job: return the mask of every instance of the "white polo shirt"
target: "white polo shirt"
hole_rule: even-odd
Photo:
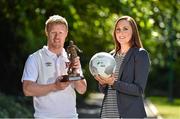
[[[36,82],[39,84],[50,84],[55,82],[58,76],[65,75],[67,74],[67,70],[68,70],[67,64],[69,61],[67,57],[67,54],[64,49],[62,53],[58,58],[57,55],[48,50],[47,46],[44,46],[44,47],[31,55],[28,58],[25,65],[23,74],[22,78],[22,82],[24,80],[28,80]],[[76,95],[73,84],[70,84],[66,89],[54,92],[50,92],[50,93],[44,96],[34,96],[33,99],[34,106],[35,110],[34,117],[43,118],[54,118],[58,117],[63,118],[77,118],[78,116],[76,108]],[[81,70],[81,74],[82,76],[82,72]]]

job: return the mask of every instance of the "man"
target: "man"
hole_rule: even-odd
[[[62,75],[67,75],[68,66],[69,60],[66,52],[64,48],[64,43],[66,38],[68,34],[68,24],[65,18],[58,15],[52,15],[46,22],[45,27],[45,31],[47,38],[47,46],[45,46],[28,57],[25,65],[23,74],[22,78],[24,95],[29,96],[33,96],[33,101],[35,110],[34,117],[37,118],[77,118],[78,116],[76,109],[76,96],[75,89],[78,93],[83,94],[86,92],[87,85],[85,79],[75,81],[71,81],[63,82],[59,80]],[[79,57],[75,57],[73,68],[79,69],[83,78],[80,62]]]

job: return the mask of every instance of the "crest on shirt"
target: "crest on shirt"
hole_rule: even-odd
[[[52,66],[52,64],[53,63],[49,62],[44,63],[47,65],[45,66]]]

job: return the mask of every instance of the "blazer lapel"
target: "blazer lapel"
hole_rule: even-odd
[[[118,79],[120,79],[121,76],[124,68],[126,64],[129,60],[132,55],[131,55],[133,51],[134,48],[132,48],[134,47],[130,48],[125,56],[123,61],[120,67],[119,71],[119,75]]]

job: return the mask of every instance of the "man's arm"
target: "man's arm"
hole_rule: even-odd
[[[32,81],[24,80],[23,83],[23,91],[26,97],[27,96],[41,96],[46,95],[51,92],[60,90],[64,90],[70,83],[71,82],[64,82],[56,81],[55,83],[51,84],[43,84],[45,85],[41,84],[37,84],[37,83]]]
[[[79,94],[84,94],[86,92],[87,88],[87,83],[85,79],[81,80],[74,81],[74,85],[76,90]]]

